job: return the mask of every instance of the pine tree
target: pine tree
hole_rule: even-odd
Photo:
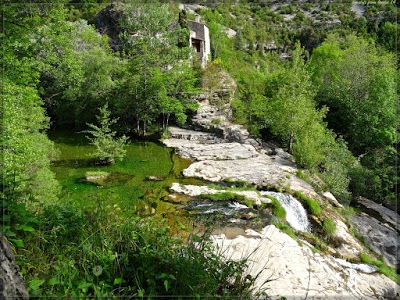
[[[95,156],[98,158],[101,164],[111,164],[119,160],[122,160],[126,153],[124,146],[126,145],[128,138],[124,135],[116,139],[116,132],[111,130],[111,126],[116,123],[118,119],[110,119],[111,112],[108,108],[107,102],[103,107],[99,108],[100,114],[96,116],[97,119],[101,127],[91,124],[86,124],[94,130],[87,131],[94,136],[92,137],[87,137],[96,148]]]

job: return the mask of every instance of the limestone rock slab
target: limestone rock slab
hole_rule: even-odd
[[[250,145],[240,144],[235,142],[233,143],[225,143],[207,144],[196,142],[180,140],[181,139],[169,139],[163,142],[169,147],[175,148],[176,153],[182,157],[200,161],[205,160],[236,160],[249,158],[259,156],[258,152]]]
[[[19,272],[19,269],[15,262],[14,254],[12,249],[5,239],[1,234],[0,236],[0,299],[29,299],[29,296],[25,287],[24,284],[23,278]]]
[[[289,188],[290,190],[299,191],[308,196],[315,198],[319,197],[310,184],[295,176],[297,169],[294,164],[287,160],[280,157],[272,157],[261,153],[259,156],[246,159],[242,159],[231,161],[206,160],[194,163],[183,171],[184,176],[189,177],[196,177],[215,182],[223,181],[228,178],[234,180],[242,180],[261,187],[276,187]]]
[[[223,235],[213,236],[213,241],[221,254],[230,259],[237,260],[247,258],[249,263],[248,273],[253,276],[259,276],[254,287],[261,290],[266,289],[267,294],[274,299],[284,296],[288,299],[374,299],[394,298],[400,287],[394,282],[379,273],[367,274],[349,267],[343,266],[343,263],[330,256],[312,252],[308,246],[301,245],[284,233],[277,229],[273,224],[264,228],[259,237],[255,238],[240,236],[233,239],[228,239]],[[264,284],[267,280],[273,280]]]

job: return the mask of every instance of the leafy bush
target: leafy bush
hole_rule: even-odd
[[[19,202],[8,200],[10,201],[0,201],[1,214],[0,215],[0,221],[2,225],[0,228],[0,235],[4,235],[13,246],[17,248],[23,248],[24,246],[23,238],[30,235],[35,233],[36,228],[39,221],[31,211],[29,211],[24,203],[17,203]]]
[[[317,201],[314,200],[308,197],[297,191],[295,192],[295,196],[299,198],[302,202],[306,204],[307,206],[308,211],[316,216],[320,216],[322,212],[321,208]]]

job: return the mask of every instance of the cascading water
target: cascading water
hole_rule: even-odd
[[[187,209],[189,210],[196,211],[200,211],[204,214],[222,214],[227,216],[236,214],[236,213],[241,211],[245,211],[249,209],[246,205],[241,204],[237,202],[222,202],[224,201],[218,202],[219,201],[213,202],[201,202],[193,201],[188,205]]]
[[[275,192],[263,191],[262,190],[261,195],[266,196],[272,196],[276,198],[281,204],[286,211],[286,220],[291,227],[296,230],[307,232],[310,230],[310,224],[307,215],[306,211],[300,202],[289,194],[279,193]]]

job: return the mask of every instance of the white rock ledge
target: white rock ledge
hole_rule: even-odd
[[[189,196],[194,197],[198,196],[202,194],[217,194],[226,192],[230,192],[235,194],[242,195],[253,201],[255,205],[259,206],[262,202],[265,203],[270,203],[271,201],[269,198],[261,196],[258,192],[254,191],[250,191],[222,190],[209,188],[208,186],[186,185],[181,185],[178,183],[173,183],[169,190],[177,193],[184,194]]]
[[[253,276],[259,275],[255,285],[256,289],[266,289],[267,294],[274,299],[284,296],[288,299],[368,299],[397,299],[395,295],[399,292],[399,286],[388,278],[378,273],[367,274],[355,269],[353,265],[334,258],[330,256],[312,252],[308,246],[301,246],[294,240],[273,225],[269,225],[263,229],[260,235],[255,238],[240,236],[233,239],[227,239],[223,234],[212,237],[214,243],[221,254],[228,259],[239,260],[247,257],[249,264],[248,273]],[[264,285],[264,281],[274,279]]]

